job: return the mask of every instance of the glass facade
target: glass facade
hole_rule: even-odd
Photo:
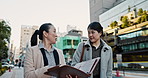
[[[136,50],[148,48],[148,42],[144,41],[145,42],[137,42],[137,44],[135,40],[133,40],[134,43],[133,44],[129,44],[121,46],[122,50],[125,52],[133,51]],[[117,36],[121,39],[119,40],[124,40],[131,39],[136,37],[140,37],[143,38],[140,36],[148,36],[148,29],[144,29],[137,31],[126,34]]]
[[[148,10],[147,6],[148,8],[148,0],[127,0],[123,2],[111,9],[107,11],[99,16],[100,22],[104,28],[109,27],[107,26],[111,24],[111,22],[115,21],[119,21],[121,16],[122,16],[128,13],[128,8],[130,5],[130,9],[132,12],[134,8],[136,8],[138,12],[138,9],[142,8],[144,10]]]
[[[148,48],[148,42],[140,42],[142,43],[138,43],[127,45],[125,45],[121,47],[124,52],[135,51],[136,50]]]
[[[122,54],[122,62],[123,66],[129,67],[136,68],[143,66],[148,67],[148,40],[147,42],[148,38],[148,30],[147,26],[142,26],[141,28],[137,29],[136,28],[131,30],[130,30],[123,32],[127,34],[120,33],[123,35],[118,35],[119,39],[116,40],[120,42],[117,42],[117,46],[120,47],[121,47],[122,50],[118,50],[118,51],[114,53],[117,54]],[[148,9],[148,0],[125,0],[125,1],[121,3],[109,10],[103,13],[99,16],[99,21],[105,29],[106,28],[113,22],[116,21],[118,21],[116,22],[120,21],[121,16],[123,16],[130,12],[129,11],[133,11],[135,8],[138,13],[138,11],[141,7],[142,9],[147,11]],[[114,64],[115,64],[117,59],[116,58],[116,54],[114,57]],[[130,10],[129,9],[130,6]],[[135,67],[136,66],[138,67]]]
[[[134,32],[122,35],[119,35],[120,40],[123,40],[136,37],[140,36],[144,36],[148,35],[148,29],[145,29],[141,30]]]

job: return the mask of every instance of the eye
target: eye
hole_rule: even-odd
[[[56,33],[56,30],[54,30],[54,33]]]
[[[96,32],[92,31],[92,35],[93,34]]]

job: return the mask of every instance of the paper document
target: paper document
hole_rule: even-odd
[[[77,63],[74,67],[78,69],[83,71],[83,72],[91,74],[94,69],[99,61],[100,57],[99,57],[86,61],[79,63]]]

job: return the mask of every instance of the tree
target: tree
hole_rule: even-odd
[[[124,16],[121,16],[120,19],[121,22]]]
[[[143,13],[143,9],[141,7],[138,12],[138,16],[141,16]]]
[[[127,16],[125,16],[120,20],[124,23],[121,25],[121,28],[125,28],[131,26],[129,25],[130,23]]]
[[[128,8],[128,12],[130,12],[131,7],[129,5]]]
[[[147,21],[148,21],[148,15],[146,10],[144,10],[143,13],[142,17],[144,18],[144,22]]]
[[[9,42],[10,37],[11,33],[11,29],[7,22],[6,23],[3,19],[1,22],[0,20],[0,62],[3,58],[4,59],[8,57],[7,50],[8,52],[7,42]]]
[[[118,23],[119,22],[115,21],[111,23],[110,26],[112,29],[118,27]]]

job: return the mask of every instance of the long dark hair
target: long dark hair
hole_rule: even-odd
[[[37,45],[37,41],[38,43],[37,39],[37,35],[39,35],[39,39],[42,40],[43,40],[43,31],[49,32],[50,27],[53,26],[51,23],[44,23],[46,24],[42,24],[39,29],[40,30],[36,30],[32,36],[31,39],[31,46],[33,46]]]

